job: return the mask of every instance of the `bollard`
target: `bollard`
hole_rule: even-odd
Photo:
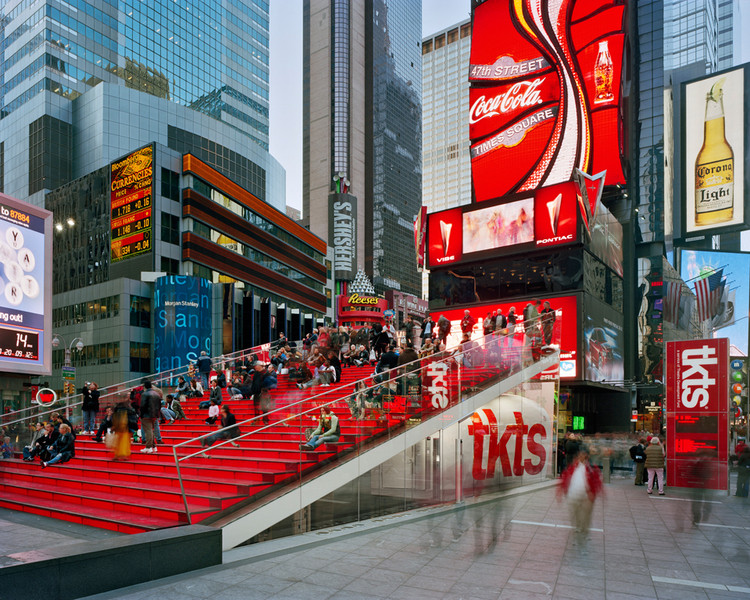
[[[604,483],[610,483],[611,473],[611,458],[608,456],[603,456],[602,459],[602,474]]]

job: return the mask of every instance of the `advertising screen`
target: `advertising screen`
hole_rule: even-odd
[[[750,314],[750,290],[746,284],[750,273],[750,253],[703,250],[689,250],[681,249],[680,276],[695,293],[695,282],[703,275],[721,270],[725,281],[719,300],[711,317],[711,325],[713,329],[721,329],[721,335],[729,338],[733,344],[744,354],[748,355],[748,322],[746,315]]]
[[[667,485],[672,486],[726,490],[727,485],[729,394],[729,341],[725,338],[666,342],[667,367],[666,382],[667,453]]]
[[[604,205],[600,203],[590,229],[591,237],[589,249],[593,254],[601,259],[622,278],[623,274],[623,228],[617,219]]]
[[[682,151],[685,199],[683,206],[683,234],[710,233],[722,230],[743,228],[745,223],[744,156],[746,130],[745,101],[745,68],[741,67],[683,85],[684,110],[683,115],[684,144]]]
[[[113,263],[151,252],[152,246],[152,234],[153,178],[153,145],[148,145],[111,164],[111,262]]]
[[[51,345],[46,341],[51,331],[51,273],[52,251],[52,214],[0,193],[0,260],[2,267],[0,274],[0,372],[39,374],[49,374],[51,366]]]
[[[475,201],[480,202],[571,180],[575,167],[589,173],[607,170],[608,184],[625,183],[621,158],[624,154],[620,110],[627,2],[615,3],[608,0],[567,0],[551,3],[528,0],[487,0],[474,8],[470,65],[470,126],[472,177]]]
[[[587,299],[583,317],[583,343],[584,365],[584,379],[591,381],[621,383],[624,379],[624,340],[622,320],[622,315],[602,303],[593,300]]]
[[[577,243],[579,239],[578,229],[579,217],[578,187],[576,183],[568,182],[539,189],[525,197],[480,205],[469,205],[435,213],[428,215],[429,264],[431,268],[497,256],[525,253],[536,248]]]
[[[212,290],[212,283],[203,278],[188,276],[165,276],[156,280],[154,287],[154,298],[155,358],[154,371],[159,372],[184,368],[199,357],[202,350],[211,356]]]
[[[542,299],[550,302],[550,306],[555,312],[555,319],[551,337],[555,344],[559,343],[560,351],[560,378],[575,379],[578,374],[577,360],[578,328],[578,300],[576,296],[567,296]],[[505,302],[467,307],[471,315],[477,321],[471,336],[473,340],[483,338],[482,322],[487,315],[497,311],[502,311],[503,315],[507,315],[513,306],[516,315],[522,315],[527,304],[533,302],[531,298],[509,302]],[[464,316],[464,308],[430,313],[435,323],[442,314],[451,322],[451,330],[445,346],[449,349],[456,347],[459,343],[462,335],[460,325],[461,320]],[[521,318],[512,336],[512,345],[521,347],[527,342]]]

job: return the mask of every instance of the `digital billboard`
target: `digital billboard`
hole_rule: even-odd
[[[48,340],[51,332],[52,281],[52,213],[25,203],[0,193],[0,260],[2,267],[0,274],[0,372],[35,374],[49,374],[51,370],[51,345]]]
[[[111,164],[110,194],[111,200],[111,264],[130,258],[152,252],[152,217],[154,179],[153,166],[154,150],[152,144],[134,152],[116,161]]]
[[[428,263],[430,268],[462,263],[490,257],[522,253],[536,248],[577,243],[579,239],[579,188],[576,183],[569,182],[539,189],[522,197],[477,205],[468,205],[434,213],[428,214]]]
[[[474,7],[469,77],[470,81],[469,133],[474,200],[481,202],[554,184],[570,181],[576,168],[588,173],[608,171],[608,184],[625,183],[622,162],[624,154],[620,105],[622,87],[627,3],[608,0],[564,0],[552,3],[529,0],[487,0]]]
[[[582,318],[583,336],[584,379],[597,382],[623,383],[624,378],[624,348],[623,319],[620,313],[600,302],[587,298]]]
[[[721,270],[725,281],[716,309],[711,317],[711,327],[715,330],[720,329],[722,337],[728,337],[733,345],[737,347],[744,355],[748,355],[748,321],[746,317],[750,312],[750,290],[747,283],[750,272],[750,253],[706,250],[692,250],[680,249],[680,276],[694,292],[696,281],[703,276]]]
[[[188,276],[165,276],[157,279],[154,285],[154,300],[155,358],[154,371],[159,372],[183,369],[199,357],[202,350],[211,356],[212,298],[212,283],[203,278]]]
[[[727,465],[728,461],[729,373],[729,340],[723,338],[666,342],[667,369],[666,380],[667,453],[667,485],[671,486],[726,490],[728,482]]]
[[[555,312],[555,319],[552,334],[552,340],[559,341],[560,351],[560,377],[566,379],[576,379],[579,373],[577,361],[578,331],[578,299],[575,295],[549,298],[543,298],[542,302],[550,301],[550,306]],[[511,345],[521,347],[526,343],[525,331],[522,322],[523,311],[527,304],[532,303],[533,299],[521,299],[513,301],[471,306],[431,313],[435,323],[442,314],[451,322],[451,330],[445,345],[449,349],[456,347],[461,340],[462,335],[460,323],[467,309],[476,322],[471,339],[478,339],[483,337],[481,324],[485,317],[495,311],[500,311],[507,316],[512,306],[520,321],[509,341]]]
[[[682,204],[682,217],[683,235],[696,234],[711,234],[720,231],[743,229],[746,225],[745,202],[745,154],[747,121],[745,107],[746,76],[744,67],[739,67],[713,76],[682,84],[683,111],[682,116],[683,138],[682,156],[685,200]]]

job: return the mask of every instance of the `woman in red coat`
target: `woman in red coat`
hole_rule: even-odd
[[[603,491],[603,486],[601,474],[598,468],[592,466],[589,462],[589,456],[586,450],[580,449],[574,460],[562,474],[557,496],[565,494],[569,506],[572,522],[578,542],[585,542],[588,535],[595,500]]]

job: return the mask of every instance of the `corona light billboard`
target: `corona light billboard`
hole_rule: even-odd
[[[627,2],[623,0],[560,0],[554,3],[535,0],[485,0],[474,8],[470,65],[470,109],[469,116],[474,200],[480,202],[570,181],[576,168],[589,174],[607,170],[607,184],[624,183],[622,126],[620,109]]]
[[[745,65],[712,76],[682,84],[683,109],[682,114],[683,144],[682,149],[684,202],[682,206],[682,235],[708,234],[747,228],[747,218],[745,202],[745,151],[748,141],[746,110],[747,74]]]

